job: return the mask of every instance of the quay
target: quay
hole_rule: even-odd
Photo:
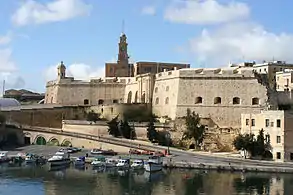
[[[208,163],[202,164],[204,163],[199,163],[183,161],[177,161],[169,160],[172,158],[166,158],[163,162],[163,164],[164,168],[173,169],[192,169],[211,170],[215,170],[221,172],[221,171],[238,172],[258,172],[279,173],[293,173],[293,165],[291,166],[278,166],[271,164],[273,165],[249,165],[248,163],[236,164],[230,165],[232,164],[226,163],[220,163],[222,164],[214,163]]]

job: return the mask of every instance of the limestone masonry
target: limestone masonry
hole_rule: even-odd
[[[58,76],[56,80],[48,82],[46,86],[45,104],[80,105],[98,106],[100,107],[123,103],[132,104],[138,103],[151,105],[152,112],[160,117],[167,117],[171,119],[175,119],[185,116],[187,108],[200,114],[201,118],[208,118],[214,122],[216,126],[223,128],[241,128],[241,114],[250,113],[257,114],[264,110],[275,110],[284,108],[291,104],[291,90],[287,91],[282,78],[277,81],[276,76],[280,77],[288,75],[288,69],[293,69],[293,65],[282,61],[264,62],[261,64],[252,63],[230,64],[226,67],[220,68],[190,68],[190,64],[185,64],[154,62],[138,62],[134,64],[129,64],[128,60],[126,35],[122,34],[120,38],[118,59],[117,63],[106,63],[105,73],[106,77],[93,79],[89,81],[84,81],[76,80],[71,77],[66,77],[66,68],[62,61],[58,69]],[[287,73],[282,74],[283,70]],[[290,75],[290,84],[292,80]],[[288,82],[286,85],[291,86]]]

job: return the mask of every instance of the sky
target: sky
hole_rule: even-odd
[[[67,75],[84,80],[101,77],[104,75],[104,63],[117,61],[119,35],[124,31],[128,38],[130,62],[145,61],[152,61],[186,63],[190,63],[192,68],[225,67],[231,62],[274,60],[293,62],[293,26],[291,21],[293,0],[194,0],[40,0],[0,0],[0,80],[6,80],[6,89],[13,88],[19,89],[23,88],[39,92],[45,92],[45,86],[47,81],[56,79],[56,67],[62,60],[67,68]]]

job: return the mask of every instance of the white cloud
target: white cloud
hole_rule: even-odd
[[[14,62],[13,62],[11,58],[12,50],[8,48],[4,48],[6,49],[0,49],[0,72],[9,72],[16,71],[16,66]]]
[[[40,3],[34,0],[28,0],[20,6],[12,16],[12,21],[15,25],[19,26],[23,26],[31,24],[38,24],[52,22],[63,21],[71,19],[80,16],[89,15],[90,11],[91,11],[92,7],[91,5],[87,4],[82,0],[57,0],[51,1],[45,4],[44,3]]]
[[[68,66],[66,64],[66,75],[70,77],[73,77],[77,80],[89,80],[92,78],[97,78],[104,77],[105,73],[105,71],[104,67],[102,67],[94,68],[89,65],[81,63],[75,63]],[[57,77],[57,71],[58,63],[57,65],[51,66],[45,71],[45,77],[46,81],[55,80]]]
[[[173,22],[189,24],[209,24],[224,23],[237,20],[242,19],[249,17],[250,11],[249,7],[245,4],[240,2],[231,1],[230,3],[226,4],[221,4],[215,0],[197,0],[195,1],[188,0],[184,1],[177,1],[172,3],[166,8],[164,16],[166,20]]]
[[[11,41],[11,36],[8,32],[8,34],[4,36],[0,36],[0,45],[5,45],[10,43]]]
[[[201,35],[195,38],[190,40],[189,48],[196,56],[200,61],[204,61],[216,65],[226,64],[230,61],[244,60],[254,60],[258,61],[275,59],[282,60],[293,60],[293,35],[285,33],[277,34],[266,30],[260,25],[246,22],[244,23],[232,23],[221,27],[214,31],[206,29],[202,31]]]
[[[153,6],[146,6],[142,8],[142,14],[149,15],[155,15],[156,13],[156,8]]]

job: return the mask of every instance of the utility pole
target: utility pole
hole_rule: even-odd
[[[3,85],[2,88],[3,86],[2,92],[2,96],[4,99],[5,89],[5,78],[3,81]]]

